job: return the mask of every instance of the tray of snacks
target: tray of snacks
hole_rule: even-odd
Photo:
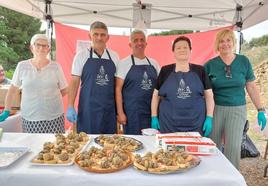
[[[137,139],[120,135],[110,135],[112,136],[104,135],[100,135],[94,139],[95,143],[103,147],[112,148],[116,146],[120,147],[121,149],[129,151],[136,151],[144,148],[142,142],[138,141]]]
[[[82,132],[78,134],[74,133],[70,133],[67,135],[60,134],[56,134],[55,137],[56,140],[53,142],[45,142],[43,145],[43,149],[31,160],[31,164],[34,165],[42,165],[65,166],[72,165],[74,162],[75,156],[83,150],[90,142],[90,138],[86,133]]]
[[[0,168],[8,167],[9,166],[15,162],[20,158],[26,154],[26,153],[30,152],[30,149],[27,147],[0,147]]]
[[[108,148],[102,148],[102,149],[92,146],[89,150],[85,151],[84,151],[76,157],[75,161],[76,165],[77,165],[82,169],[89,172],[100,173],[110,173],[119,171],[124,169],[132,165],[132,156],[131,152],[122,150],[120,147]]]
[[[199,165],[201,161],[199,157],[182,152],[178,150],[165,151],[161,149],[154,153],[150,152],[149,152],[142,156],[140,154],[136,154],[134,157],[133,164],[136,169],[140,171],[155,174],[166,174],[183,172],[188,171],[193,168]]]

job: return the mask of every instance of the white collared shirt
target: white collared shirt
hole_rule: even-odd
[[[123,79],[124,81],[132,65],[132,62],[131,55],[130,55],[119,62],[117,67],[116,76],[117,77]],[[149,63],[146,58],[142,59],[141,59],[134,57],[135,66],[136,65],[149,65]],[[156,60],[152,59],[153,58],[148,58],[152,66],[156,69],[157,73],[157,76],[159,73],[161,68]]]
[[[84,65],[87,61],[90,56],[90,48],[83,50],[76,54],[73,61],[72,68],[72,75],[81,76],[82,74],[83,69]],[[119,63],[119,58],[117,53],[109,49],[106,49],[103,53],[101,57],[103,59],[109,59],[109,57],[106,50],[108,50],[109,54],[110,54],[111,58],[117,68],[118,61]],[[95,53],[94,51],[92,57],[93,58],[99,58]]]

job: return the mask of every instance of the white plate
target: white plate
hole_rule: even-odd
[[[28,152],[30,152],[30,149],[27,147],[0,147],[0,168],[2,168],[7,167],[13,163]]]
[[[142,131],[142,135],[149,136],[156,136],[154,135],[159,134],[161,133],[157,130],[152,128],[148,128],[140,130]]]

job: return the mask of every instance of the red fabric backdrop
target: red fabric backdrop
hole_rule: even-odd
[[[76,28],[58,23],[55,23],[56,35],[56,60],[60,63],[62,67],[68,82],[70,82],[72,61],[74,57],[76,50],[76,45],[77,40],[88,40],[88,31]],[[211,58],[215,56],[214,46],[215,36],[218,30],[213,30],[211,31],[194,33],[192,34],[187,34],[183,35],[190,38],[192,43],[192,49],[191,62],[197,64],[203,64]],[[146,55],[153,58],[157,60],[161,66],[172,63],[174,63],[174,58],[171,50],[172,42],[178,35],[171,35],[167,36],[148,36],[148,44],[146,50]],[[111,35],[107,45],[107,47],[115,51],[119,54],[120,60],[132,53],[128,46],[129,36],[121,36]],[[65,111],[67,104],[67,95],[64,99]]]

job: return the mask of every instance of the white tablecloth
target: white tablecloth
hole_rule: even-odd
[[[4,133],[0,146],[10,146],[10,145],[30,147],[32,151],[10,166],[2,170],[0,168],[0,185],[3,186],[65,186],[104,186],[108,185],[117,186],[136,186],[140,185],[145,186],[224,186],[246,186],[244,178],[230,163],[220,152],[214,156],[201,157],[201,161],[200,165],[186,172],[166,175],[156,175],[139,172],[132,167],[126,169],[119,172],[107,174],[99,174],[87,172],[75,165],[69,166],[35,166],[30,164],[30,160],[39,152],[44,142],[54,139],[54,136],[49,134],[36,134],[14,133]],[[140,153],[144,153],[148,151],[156,151],[157,147],[156,148],[154,137],[142,136],[132,136],[144,143],[144,149],[137,152]],[[92,140],[90,145],[96,145]]]
[[[3,128],[3,131],[6,132],[22,132],[22,122],[20,113],[18,113],[16,114],[11,116],[6,119],[5,121],[1,122],[0,123],[0,128]]]

